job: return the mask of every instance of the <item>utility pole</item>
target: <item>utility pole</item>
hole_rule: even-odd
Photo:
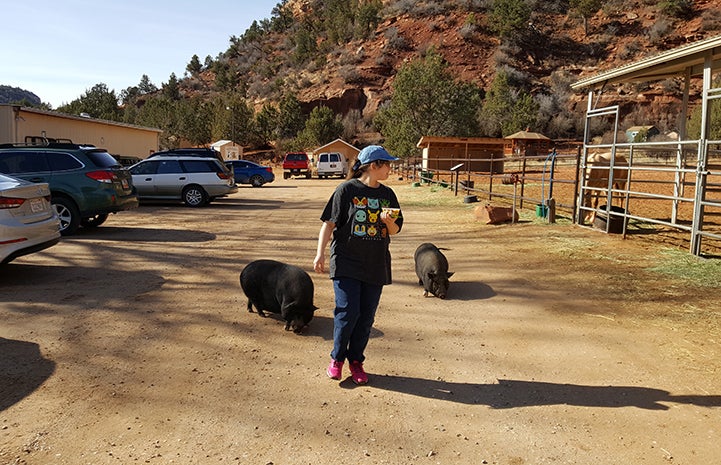
[[[231,141],[233,146],[235,146],[235,142],[234,121],[234,111],[233,107],[229,106],[226,106],[226,110],[229,110],[231,113],[230,119],[231,127]]]

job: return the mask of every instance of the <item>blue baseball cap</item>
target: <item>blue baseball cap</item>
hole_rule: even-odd
[[[399,159],[390,155],[383,147],[376,145],[372,145],[364,148],[359,152],[357,159],[360,164],[364,165],[378,160],[395,161]]]

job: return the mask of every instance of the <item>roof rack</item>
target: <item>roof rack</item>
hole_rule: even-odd
[[[73,144],[72,139],[58,138],[50,138],[43,136],[25,136],[25,145],[36,145],[47,146],[52,143]]]
[[[0,147],[6,148],[17,147],[38,147],[61,148],[71,149],[86,148],[94,148],[95,146],[91,144],[76,144],[71,139],[63,138],[51,138],[43,136],[25,136],[24,142],[14,143],[8,143],[0,144]]]

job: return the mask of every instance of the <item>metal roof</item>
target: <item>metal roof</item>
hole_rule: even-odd
[[[500,138],[480,137],[460,137],[438,136],[422,136],[417,145],[418,148],[426,148],[431,146],[432,143],[435,146],[454,146],[477,145],[503,144],[504,140]]]
[[[548,137],[540,133],[525,131],[520,131],[505,137],[505,139],[515,139],[536,140],[550,140]]]
[[[591,87],[598,87],[611,83],[655,81],[678,76],[684,74],[686,69],[690,69],[691,76],[697,76],[702,74],[706,57],[710,52],[712,63],[712,70],[721,69],[721,36],[717,36],[670,50],[651,57],[582,79],[570,86],[575,90]]]

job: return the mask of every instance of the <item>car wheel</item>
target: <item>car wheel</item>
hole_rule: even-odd
[[[186,205],[192,207],[200,207],[205,205],[208,201],[208,196],[202,187],[196,185],[192,185],[184,188],[182,195],[183,200]]]
[[[108,217],[108,214],[99,214],[92,217],[85,218],[81,219],[81,226],[88,228],[94,228],[99,226],[105,222]]]
[[[51,202],[60,220],[60,228],[59,228],[61,235],[66,236],[74,234],[80,226],[80,214],[78,208],[72,200],[64,197],[52,197]]]
[[[254,187],[260,187],[264,184],[264,180],[262,176],[258,175],[255,175],[250,178],[250,184]]]

